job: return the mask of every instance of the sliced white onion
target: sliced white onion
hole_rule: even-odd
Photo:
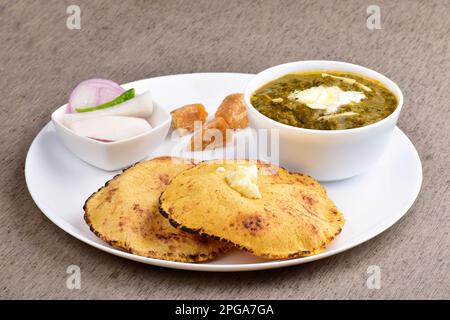
[[[81,113],[68,113],[64,114],[64,122],[66,126],[70,126],[72,122],[103,116],[122,116],[144,118],[148,118],[152,115],[153,111],[153,104],[151,95],[149,91],[144,93],[124,102],[114,106],[104,109],[89,112]]]
[[[121,86],[114,82],[109,80],[101,79],[90,79],[82,82],[77,85],[70,95],[66,113],[76,113],[75,108],[85,108],[94,107],[99,105],[110,101],[114,99],[120,95],[125,91]]]
[[[74,122],[71,125],[67,126],[77,134],[102,141],[117,141],[133,137],[148,131],[153,127],[145,120],[141,118],[137,118],[120,116],[102,116],[104,117],[99,117],[79,120]]]

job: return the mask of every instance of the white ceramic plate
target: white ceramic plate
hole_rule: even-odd
[[[390,146],[379,162],[369,172],[340,182],[324,183],[329,195],[344,214],[346,222],[342,232],[324,252],[314,256],[287,260],[268,261],[237,250],[231,251],[215,260],[205,263],[184,263],[167,261],[137,256],[114,248],[97,238],[89,229],[83,219],[83,205],[87,197],[118,172],[106,172],[88,165],[77,158],[65,148],[59,140],[52,124],[48,123],[35,138],[28,152],[25,168],[26,180],[30,193],[37,205],[48,218],[58,226],[73,236],[94,247],[121,257],[153,265],[179,269],[206,271],[244,271],[268,269],[289,266],[309,262],[336,254],[358,245],[376,236],[397,222],[409,209],[418,195],[422,180],[422,171],[420,159],[412,143],[400,129],[396,128]],[[235,92],[242,92],[253,75],[228,73],[201,73],[167,76],[143,80],[125,85],[126,88],[134,87],[138,90],[150,89],[156,102],[165,107],[172,109],[188,103],[200,102],[205,104],[209,113],[213,115],[217,107],[226,95]],[[175,142],[167,140],[148,157],[171,154]],[[253,129],[247,129],[238,134],[250,134]],[[216,153],[206,157],[217,157]]]

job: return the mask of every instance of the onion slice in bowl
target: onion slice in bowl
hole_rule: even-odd
[[[72,124],[68,127],[77,134],[86,137],[104,142],[110,142],[122,140],[136,136],[146,132],[152,129],[151,125],[144,119],[124,116],[102,116],[100,117],[84,119],[70,123]]]
[[[109,80],[101,79],[90,79],[82,82],[78,84],[72,92],[70,96],[66,112],[69,113],[75,113],[77,108],[88,108],[97,106],[110,101],[116,98],[126,91],[122,87],[114,82]]]
[[[64,119],[63,121],[66,126],[70,126],[73,122],[85,119],[98,117],[103,116],[120,116],[135,117],[147,119],[152,115],[153,111],[153,105],[151,93],[147,91],[139,95],[138,95],[131,99],[116,105],[103,109],[87,112],[81,113],[77,112],[64,114]]]

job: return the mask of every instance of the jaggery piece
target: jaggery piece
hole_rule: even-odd
[[[208,115],[203,104],[189,104],[191,105],[186,105],[175,110],[171,112],[172,118],[172,127],[175,129],[179,129],[184,132],[194,132],[194,122],[199,121],[204,124]]]
[[[231,139],[231,131],[226,121],[221,117],[216,117],[200,129],[195,132],[191,139],[190,146],[191,151],[198,151],[207,149],[213,149],[217,147],[221,147],[227,144]]]
[[[235,129],[240,129],[244,128],[248,126],[249,122],[245,105],[243,94],[239,93],[234,93],[236,94],[231,94],[225,97],[215,114],[215,117],[222,117],[228,124],[230,128]]]

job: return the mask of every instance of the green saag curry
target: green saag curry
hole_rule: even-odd
[[[356,128],[368,125],[384,119],[396,109],[398,102],[395,95],[379,82],[353,73],[332,71],[312,71],[306,72],[289,74],[268,83],[255,91],[251,97],[251,103],[257,110],[266,116],[281,123],[302,128],[322,130],[335,130]],[[365,97],[340,106],[331,112],[325,108],[303,103],[294,98],[296,94],[300,92],[304,94],[310,88],[323,90],[315,90],[320,93],[326,89],[336,89],[340,93],[361,95]]]

